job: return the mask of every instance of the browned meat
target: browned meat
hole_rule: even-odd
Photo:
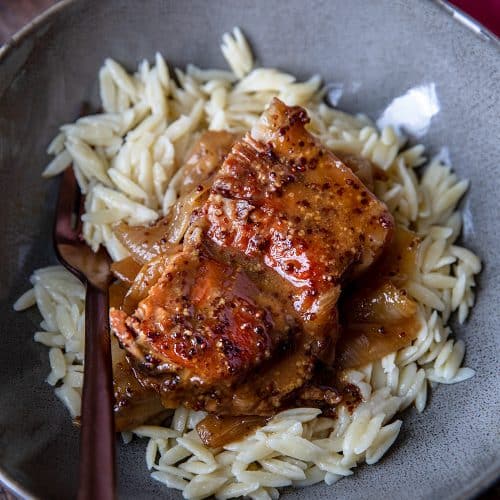
[[[360,273],[375,261],[392,235],[393,220],[385,205],[378,200],[342,162],[320,144],[304,127],[309,120],[305,111],[299,107],[288,107],[276,98],[251,133],[236,143],[214,180],[212,191],[205,209],[209,223],[208,236],[221,247],[235,249],[249,256],[259,258],[292,285],[294,306],[305,322],[305,330],[314,329],[317,323],[328,322],[331,309],[337,301],[343,281]]]
[[[146,262],[127,295],[124,308],[111,310],[112,329],[131,358],[135,373],[141,384],[159,392],[166,408],[181,404],[227,415],[269,415],[282,408],[296,403],[327,407],[336,404],[340,398],[336,390],[314,382],[320,363],[331,364],[338,332],[337,303],[343,283],[360,274],[376,260],[391,237],[393,221],[386,208],[340,160],[320,145],[304,128],[308,120],[305,111],[298,107],[287,107],[276,98],[250,134],[237,141],[217,173],[198,190],[196,207],[177,209],[188,221],[181,235],[172,236],[171,231],[179,231],[169,222],[158,222],[165,225],[161,254]]]
[[[269,294],[265,294],[243,269],[214,260],[208,253],[200,250],[181,252],[174,256],[166,266],[164,273],[132,315],[128,316],[125,311],[112,311],[112,327],[122,345],[136,358],[136,370],[153,375],[162,375],[161,388],[164,405],[173,409],[185,401],[196,407],[211,407],[212,391],[226,392],[253,369],[269,359],[277,348],[293,334],[296,322],[279,300]]]

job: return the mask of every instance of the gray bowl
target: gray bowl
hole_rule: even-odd
[[[21,497],[66,498],[74,496],[77,483],[78,434],[66,412],[44,380],[49,370],[46,349],[30,341],[40,319],[34,310],[19,315],[12,311],[12,303],[26,288],[31,270],[55,261],[51,246],[51,225],[57,181],[43,181],[39,173],[48,160],[44,149],[61,124],[75,119],[82,101],[89,100],[97,104],[96,74],[105,56],[111,56],[131,67],[160,49],[174,66],[193,62],[203,67],[222,67],[224,63],[218,47],[221,34],[238,24],[247,33],[261,64],[280,67],[302,77],[321,72],[326,81],[343,81],[347,90],[360,83],[357,93],[346,92],[340,106],[350,111],[363,111],[375,117],[394,98],[417,84],[435,83],[441,107],[424,141],[432,152],[447,144],[457,173],[473,180],[464,208],[467,216],[463,238],[466,245],[481,255],[486,265],[480,280],[478,302],[467,324],[455,331],[467,344],[467,365],[477,370],[477,375],[465,383],[437,388],[425,413],[406,412],[403,430],[394,449],[375,467],[360,467],[354,475],[331,487],[321,485],[290,493],[287,497],[437,499],[470,498],[495,479],[499,471],[499,394],[498,345],[500,262],[499,202],[500,184],[500,54],[498,42],[457,23],[439,4],[428,1],[408,2],[402,0],[354,1],[247,0],[241,1],[96,0],[92,1],[63,1],[15,37],[0,55],[0,256],[2,264],[0,280],[0,478]],[[178,494],[151,480],[144,464],[144,442],[118,447],[120,498],[181,498]]]

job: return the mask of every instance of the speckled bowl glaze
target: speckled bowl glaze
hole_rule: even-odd
[[[394,447],[377,466],[359,468],[354,475],[330,487],[321,484],[304,490],[287,492],[287,498],[397,499],[446,499],[471,498],[498,476],[500,462],[498,433],[500,408],[499,352],[500,214],[500,52],[498,42],[457,23],[439,4],[429,1],[367,0],[277,0],[209,1],[199,0],[102,0],[63,1],[16,36],[0,54],[0,277],[0,478],[22,497],[69,498],[75,495],[77,481],[78,431],[44,379],[49,370],[46,349],[30,340],[40,320],[35,310],[16,315],[11,304],[25,290],[31,270],[55,261],[50,240],[57,181],[43,181],[39,175],[48,158],[44,150],[60,124],[74,120],[82,101],[89,100],[97,104],[96,74],[105,57],[110,55],[132,68],[159,49],[172,64],[183,66],[190,61],[202,67],[224,67],[224,61],[218,48],[221,34],[238,24],[247,33],[260,64],[279,67],[303,77],[320,72],[326,81],[344,82],[346,91],[339,105],[349,111],[363,111],[375,118],[391,100],[417,84],[435,83],[441,108],[423,141],[432,152],[447,144],[457,173],[471,179],[471,189],[463,205],[466,216],[463,239],[466,245],[478,253],[485,263],[479,282],[478,301],[466,326],[456,328],[456,334],[467,343],[466,364],[478,371],[472,380],[453,386],[441,386],[433,392],[428,408],[421,416],[413,410],[406,412],[402,434]],[[151,480],[144,464],[144,441],[118,445],[119,498],[180,498],[180,494]]]

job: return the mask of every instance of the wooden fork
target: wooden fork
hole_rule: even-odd
[[[83,198],[78,187],[72,168],[67,168],[63,176],[60,188],[54,228],[54,247],[59,261],[86,286],[85,327],[85,357],[80,442],[80,459],[78,500],[106,500],[115,498],[115,447],[111,353],[108,308],[108,289],[111,279],[109,255],[102,247],[98,253],[94,253],[81,238],[81,222],[80,217],[83,205]]]

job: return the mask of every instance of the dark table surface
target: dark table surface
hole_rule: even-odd
[[[56,0],[0,0],[0,45],[6,42],[9,37],[34,17],[58,1]],[[456,2],[461,8],[477,15],[477,18],[486,25],[493,31],[500,35],[500,0],[457,0]],[[500,499],[500,485],[497,485],[485,494],[481,496],[481,500],[486,500],[490,498],[495,498]],[[0,484],[0,500],[15,500],[15,497],[5,491]],[[482,8],[477,11],[474,10],[478,4],[482,4]]]

